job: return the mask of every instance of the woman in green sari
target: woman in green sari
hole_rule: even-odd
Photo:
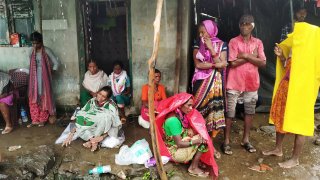
[[[111,98],[112,94],[112,90],[110,86],[105,86],[97,92],[97,96],[89,100],[85,106],[77,113],[76,118],[76,124],[75,122],[76,127],[72,129],[67,139],[63,142],[62,146],[69,146],[74,136],[79,137],[85,141],[87,141],[82,145],[87,148],[91,148],[91,151],[95,151],[98,147],[99,143],[108,136],[118,137],[118,133],[121,128],[121,122],[118,115],[118,111],[117,106]]]

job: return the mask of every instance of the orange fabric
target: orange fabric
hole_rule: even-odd
[[[273,122],[275,126],[277,132],[282,133],[286,133],[283,129],[284,117],[286,106],[288,91],[289,84],[289,80],[285,75],[279,84],[276,94],[275,94],[271,108],[270,115]],[[288,60],[285,69],[285,74],[286,74],[290,73],[291,61],[292,60]]]
[[[159,88],[155,91],[154,98],[155,101],[159,101],[163,100],[167,98],[165,88],[165,86],[161,84],[159,84],[158,87]],[[144,84],[146,85],[143,85],[142,89],[141,100],[144,101],[148,101],[148,84]]]

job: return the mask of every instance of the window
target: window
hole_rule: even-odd
[[[28,35],[34,31],[34,17],[32,0],[0,0],[0,44],[2,45],[6,44],[10,44],[10,34],[15,33],[19,33],[21,37],[22,37],[26,38]]]

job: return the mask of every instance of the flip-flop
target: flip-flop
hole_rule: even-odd
[[[241,146],[250,153],[255,153],[256,151],[257,150],[253,147],[255,146],[252,146],[250,142],[245,142],[247,143],[241,143]]]
[[[215,150],[214,152],[214,156],[216,159],[220,159],[221,157],[221,156],[220,152],[219,152]]]
[[[38,122],[37,124],[32,123],[28,125],[27,124],[27,128],[30,128],[35,126],[39,126]]]
[[[12,132],[13,128],[14,127],[5,127],[5,129],[0,133],[3,134],[7,134],[11,132]]]
[[[44,123],[40,123],[39,122],[38,127],[44,127],[46,125]]]
[[[194,173],[189,170],[188,169],[188,174],[192,176],[204,178],[207,178],[209,176],[209,172],[206,172],[202,171],[199,173]]]
[[[231,149],[231,146],[228,144],[222,144],[220,148],[221,148],[221,151],[225,154],[230,155],[234,154],[233,153]]]

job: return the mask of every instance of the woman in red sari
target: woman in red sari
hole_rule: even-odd
[[[52,80],[52,70],[55,71],[58,69],[59,63],[58,59],[54,56],[51,50],[43,45],[43,39],[42,34],[35,32],[30,35],[33,47],[30,53],[30,65],[29,86],[28,93],[30,113],[31,117],[32,123],[27,126],[28,127],[36,126],[43,127],[48,120],[50,115],[55,115],[56,111],[54,102],[51,82]]]
[[[189,175],[200,177],[208,177],[210,172],[206,172],[200,167],[204,168],[205,164],[212,166],[213,173],[212,177],[217,179],[218,173],[218,168],[214,158],[214,148],[212,144],[211,139],[207,131],[205,121],[200,113],[195,109],[193,107],[194,100],[191,94],[181,93],[173,96],[160,102],[157,108],[158,114],[156,121],[157,138],[161,155],[170,157],[172,161],[180,163],[185,163],[191,160],[191,164],[188,169]]]

